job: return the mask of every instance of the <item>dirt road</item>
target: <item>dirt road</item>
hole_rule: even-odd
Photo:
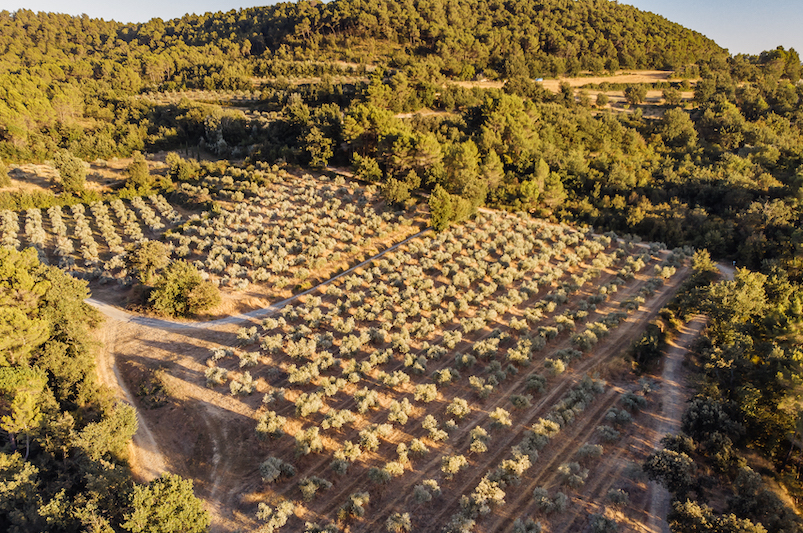
[[[652,444],[653,448],[660,448],[660,438],[669,433],[676,433],[680,431],[681,419],[686,398],[691,394],[686,384],[683,362],[691,347],[696,340],[705,324],[705,317],[699,314],[679,329],[680,335],[669,343],[669,348],[664,359],[663,369],[658,381],[660,398],[661,411],[659,415],[660,424],[654,434],[656,439]],[[669,529],[666,521],[671,499],[669,492],[659,484],[652,482],[650,486],[651,496],[650,501],[648,530],[652,533],[668,533]]]
[[[182,329],[197,329],[208,330],[227,325],[250,321],[256,318],[263,318],[273,315],[289,304],[308,294],[312,293],[357,270],[414,239],[418,238],[429,232],[432,228],[427,228],[397,243],[354,266],[307,290],[291,297],[273,304],[268,307],[207,322],[186,322],[133,315],[119,308],[89,297],[85,302],[94,307],[109,318],[121,322],[129,322],[152,328],[167,330]]]
[[[140,412],[137,410],[137,430],[129,446],[130,464],[136,465],[135,474],[142,481],[149,481],[158,477],[167,470],[164,459],[154,436]],[[121,376],[114,357],[117,337],[120,332],[119,325],[115,324],[110,327],[106,326],[101,329],[101,338],[102,346],[97,361],[97,368],[100,382],[114,391],[119,399],[135,407],[134,398]]]

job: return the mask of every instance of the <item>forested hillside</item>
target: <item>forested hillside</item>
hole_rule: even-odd
[[[237,290],[293,272],[280,286],[310,287],[309,273],[335,257],[350,266],[375,242],[399,240],[424,213],[438,233],[461,223],[485,206],[676,246],[696,246],[695,274],[665,317],[683,319],[704,311],[712,320],[697,355],[701,389],[683,419],[684,436],[669,438],[644,469],[677,497],[673,529],[685,532],[695,520],[716,523],[722,532],[763,523],[768,531],[798,531],[800,522],[788,508],[760,489],[760,477],[747,467],[744,452],[758,453],[795,497],[800,497],[800,379],[803,265],[803,91],[800,55],[780,46],[756,56],[731,56],[709,39],[655,15],[609,0],[479,1],[475,0],[334,0],[327,3],[306,1],[133,25],[30,11],[0,12],[0,240],[0,295],[0,404],[3,452],[0,456],[0,525],[11,530],[146,530],[149,490],[181,494],[203,530],[205,520],[181,480],[166,477],[148,487],[135,485],[125,469],[125,447],[137,424],[132,410],[115,404],[95,383],[90,331],[99,319],[82,304],[87,286],[37,261],[35,252],[10,250],[26,242],[47,259],[46,247],[74,268],[74,253],[60,207],[68,205],[87,268],[79,274],[135,287],[133,299],[142,305],[167,292],[162,313],[193,314],[194,306],[176,313],[171,282],[146,272],[187,270],[207,308],[221,302],[208,277]],[[227,241],[233,225],[254,235],[245,201],[258,199],[277,211],[294,197],[293,182],[324,215],[348,197],[362,210],[339,209],[326,234],[339,236],[313,254],[304,249],[306,225],[315,222],[306,211],[289,245],[273,226],[272,241],[284,255],[268,264],[251,243]],[[127,158],[125,179],[104,189],[87,187],[86,162],[102,166],[114,158]],[[660,82],[617,84],[613,76],[638,69],[666,71]],[[58,178],[42,187],[19,167],[25,163],[44,163],[58,170]],[[739,265],[733,280],[715,283],[711,258]],[[156,252],[137,258],[132,252],[146,224]],[[289,178],[288,168],[329,174],[334,182]],[[114,255],[102,273],[93,231]],[[733,513],[731,522],[700,504],[712,494],[724,501],[715,511]],[[54,237],[44,236],[40,209],[48,209]],[[343,174],[369,186],[364,189],[344,187]],[[714,492],[717,484],[737,487],[733,495]],[[89,205],[98,230],[91,229],[82,204]],[[177,258],[187,258],[206,269],[202,275]],[[139,197],[147,195],[170,227]],[[550,91],[539,78],[561,78]],[[644,337],[644,346],[655,348],[657,338]]]
[[[710,40],[659,17],[605,1],[582,2],[562,1],[493,3],[462,1],[424,3],[375,2],[288,3],[265,7],[133,25],[27,11],[0,14],[0,74],[3,159],[45,158],[55,145],[78,143],[76,149],[86,157],[107,157],[141,148],[147,137],[147,109],[126,103],[124,98],[150,88],[173,90],[185,88],[252,89],[251,75],[337,71],[338,67],[320,64],[321,59],[414,68],[414,76],[422,82],[437,81],[441,75],[458,78],[538,76],[629,68],[685,68],[703,59],[724,58],[724,52]],[[94,134],[78,141],[75,122]],[[315,59],[316,65],[296,63]]]
[[[0,527],[5,531],[88,531],[105,532],[122,529],[133,532],[153,527],[165,531],[184,521],[196,522],[203,530],[209,519],[192,492],[192,483],[168,474],[148,485],[135,485],[126,464],[129,442],[137,427],[136,412],[130,405],[115,402],[108,391],[99,386],[95,372],[95,346],[90,333],[101,319],[98,313],[83,302],[88,295],[86,282],[76,280],[59,269],[40,264],[33,249],[17,252],[7,247],[0,247],[0,407],[4,446],[0,458]]]

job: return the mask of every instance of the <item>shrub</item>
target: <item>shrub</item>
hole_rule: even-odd
[[[369,479],[373,482],[379,484],[383,484],[388,482],[391,478],[391,474],[386,470],[375,467],[371,467],[368,472]]]
[[[475,529],[476,521],[468,516],[467,516],[465,512],[460,512],[452,516],[449,522],[443,530],[443,533],[472,533]],[[470,502],[467,498],[465,502]]]
[[[460,378],[460,374],[457,370],[453,369],[445,368],[447,369],[438,370],[433,373],[432,378],[437,384],[447,384]]]
[[[287,421],[285,417],[279,415],[274,411],[268,411],[261,416],[256,427],[257,437],[263,440],[269,437],[272,438],[277,438],[284,435],[284,427]]]
[[[323,526],[317,523],[306,522],[305,525],[304,533],[340,533],[340,528],[334,523],[330,523]]]
[[[473,367],[477,360],[476,357],[470,354],[461,354],[457,353],[455,357],[455,362],[457,367],[463,369]]]
[[[619,489],[611,489],[606,493],[606,498],[612,506],[621,507],[627,505],[629,502],[629,494],[625,490]]]
[[[403,514],[396,512],[389,516],[386,522],[386,529],[391,533],[400,533],[409,532],[411,528],[411,521],[409,513],[403,513]]]
[[[504,409],[497,407],[489,416],[493,421],[493,425],[497,427],[509,427],[512,425],[512,421],[510,417],[510,413]]]
[[[530,339],[524,338],[519,341],[516,346],[508,350],[507,355],[508,360],[512,363],[523,365],[528,365],[530,362],[530,355],[533,343]],[[525,326],[526,328],[526,321]]]
[[[606,414],[605,419],[613,423],[616,427],[632,422],[632,416],[626,410],[613,408],[612,406]]]
[[[259,503],[256,518],[266,523],[258,529],[260,532],[269,533],[273,533],[285,525],[288,519],[295,512],[295,506],[292,502],[284,501],[279,504],[275,509],[264,503]]]
[[[485,382],[486,379],[475,376],[469,376],[469,382],[470,386],[474,389],[481,398],[487,398],[493,391],[494,387],[490,384]]]
[[[443,345],[450,350],[455,348],[458,343],[462,340],[462,332],[458,331],[445,331],[443,334]]]
[[[553,498],[554,510],[559,513],[561,513],[565,511],[568,505],[569,501],[568,496],[561,492],[557,492]]]
[[[418,503],[425,503],[431,501],[432,496],[428,489],[423,485],[419,484],[414,487],[413,494],[414,499]]]
[[[331,488],[332,484],[330,481],[316,476],[309,476],[311,477],[306,477],[301,480],[298,485],[303,497],[305,501],[311,501],[314,497],[318,490],[322,489],[325,490]]]
[[[638,395],[632,392],[625,392],[621,397],[621,401],[623,406],[627,409],[631,411],[637,411],[641,409],[645,406],[647,402],[645,396]]]
[[[243,327],[239,328],[237,332],[237,340],[240,345],[246,345],[254,343],[258,340],[259,336],[258,335],[256,326],[252,326],[251,328],[247,328]]]
[[[448,434],[444,431],[439,429],[439,424],[437,420],[433,415],[429,414],[425,418],[422,422],[422,427],[428,430],[430,438],[437,441],[444,440],[448,439]]]
[[[486,515],[491,512],[491,507],[505,504],[504,503],[505,492],[499,482],[491,480],[488,476],[484,476],[469,496],[462,498],[460,503],[464,513],[468,516]]]
[[[526,386],[528,390],[533,390],[536,392],[540,393],[544,392],[546,385],[546,378],[542,375],[538,373],[534,373],[527,377]]]
[[[620,437],[620,433],[616,430],[610,426],[605,425],[597,426],[597,430],[600,434],[602,439],[607,442],[611,442],[616,440]]]
[[[286,462],[279,458],[271,456],[262,463],[261,463],[259,468],[263,481],[270,483],[275,483],[281,476],[290,477],[296,475],[296,468],[291,464]]]
[[[588,444],[588,443],[583,445],[578,449],[577,454],[581,459],[593,458],[597,458],[601,457],[604,448],[600,445]]]
[[[333,471],[339,475],[345,475],[348,469],[350,462],[340,459],[335,459],[330,463],[330,467]]]
[[[525,520],[518,518],[514,521],[512,533],[541,533],[543,529],[541,523],[533,521],[530,517]]]
[[[417,502],[422,503],[430,501],[434,497],[439,497],[441,494],[441,490],[436,480],[432,479],[427,479],[414,487],[414,496]]]
[[[422,401],[428,403],[434,401],[437,397],[437,386],[434,384],[422,384],[416,386],[415,390],[414,399],[417,401]]]
[[[376,390],[370,390],[366,387],[354,393],[354,399],[357,404],[359,413],[363,414],[369,410],[370,408],[378,406],[379,402],[378,394]]]
[[[480,426],[477,426],[471,430],[470,434],[471,438],[470,451],[476,453],[483,453],[487,451],[488,447],[487,445],[491,440],[490,436],[486,430]]]
[[[566,369],[566,364],[562,360],[558,359],[553,360],[553,359],[546,358],[544,362],[544,366],[551,375],[554,376],[563,373]]]
[[[447,413],[451,414],[459,419],[465,417],[470,413],[470,409],[466,400],[461,398],[455,397],[452,401],[447,408]]]
[[[486,368],[486,372],[492,375],[490,376],[488,382],[492,383],[492,380],[496,382],[492,384],[496,384],[503,381],[507,378],[508,374],[505,370],[502,370],[501,363],[498,361],[492,361]],[[514,374],[518,371],[512,365],[507,368]]]
[[[429,452],[428,448],[424,445],[422,441],[416,438],[411,441],[409,447],[409,451],[414,454],[420,456],[425,454]]]
[[[573,462],[569,463],[563,463],[558,468],[558,472],[561,477],[562,483],[566,484],[573,488],[578,488],[584,484],[588,476],[588,469],[582,468],[577,462]]]
[[[296,416],[305,417],[318,412],[323,408],[324,404],[322,397],[322,393],[318,392],[314,393],[303,393],[296,399],[295,406],[295,412]]]
[[[368,492],[359,492],[351,494],[346,502],[342,505],[338,511],[338,518],[343,521],[345,521],[353,517],[362,517],[365,513],[365,506],[370,500],[370,496]]]
[[[320,436],[320,429],[317,427],[312,427],[300,432],[295,435],[296,443],[296,456],[305,455],[314,452],[319,452],[323,451],[323,442]]]
[[[580,350],[584,351],[588,351],[596,345],[598,341],[598,336],[589,328],[581,333],[573,336],[571,340]]]
[[[412,413],[413,407],[407,398],[403,398],[401,402],[394,400],[390,403],[389,409],[388,422],[398,422],[402,425],[407,423],[409,415]]]
[[[532,402],[531,404],[532,396],[530,395],[513,395],[509,398],[514,407],[518,409],[524,409],[532,406]]]
[[[383,469],[392,477],[401,477],[404,473],[404,466],[401,462],[397,461],[391,461],[386,463]]]
[[[528,454],[523,454],[518,447],[513,447],[513,458],[503,460],[489,478],[492,481],[501,483],[505,485],[514,484],[518,484],[522,475],[531,467],[532,463]],[[537,458],[537,454],[534,456]]]
[[[550,514],[554,512],[562,513],[568,504],[568,497],[561,492],[557,492],[553,498],[550,498],[547,489],[543,487],[537,487],[533,492],[533,498],[536,505],[540,511],[546,514]]]
[[[196,268],[185,261],[179,260],[168,265],[156,282],[149,299],[154,310],[168,316],[184,317],[194,315],[220,304],[220,291],[209,281],[204,281]]]
[[[206,383],[207,387],[213,387],[217,385],[220,385],[226,382],[228,375],[228,370],[218,367],[210,367],[205,371]]]
[[[250,395],[255,390],[256,384],[249,371],[245,371],[239,380],[233,380],[230,384],[230,390],[232,395],[236,396],[246,394]]]

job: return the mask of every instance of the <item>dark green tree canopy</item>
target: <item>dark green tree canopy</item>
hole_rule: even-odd
[[[131,497],[131,510],[126,516],[126,522],[122,524],[123,529],[132,533],[202,533],[208,530],[210,519],[208,512],[203,508],[203,502],[194,496],[192,481],[183,479],[178,476],[167,473],[154,480],[149,485],[135,487]]]
[[[171,263],[166,267],[155,283],[149,299],[155,311],[169,316],[186,317],[206,311],[220,303],[220,292],[210,281],[205,281],[195,267],[182,259]]]
[[[149,240],[143,243],[138,243],[131,246],[126,255],[126,262],[131,269],[135,272],[140,282],[147,284],[151,283],[158,271],[168,265],[169,259],[167,248],[163,243],[153,240]]]
[[[78,194],[82,192],[84,188],[86,180],[86,171],[83,161],[66,150],[59,150],[53,156],[55,165],[59,172],[61,179],[62,188],[66,192]]]

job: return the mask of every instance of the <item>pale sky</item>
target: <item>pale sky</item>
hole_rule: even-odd
[[[734,54],[743,53],[754,54],[781,46],[792,48],[803,54],[803,0],[621,0],[644,10],[659,14],[673,21],[704,34]],[[13,11],[24,7],[35,11],[48,11],[78,15],[85,13],[91,17],[117,20],[121,22],[144,22],[156,16],[166,20],[179,17],[186,13],[199,14],[210,11],[226,11],[238,8],[269,4],[270,0],[255,1],[231,0],[144,0],[124,2],[117,0],[0,0],[0,10]]]
[[[699,32],[713,40],[732,54],[757,54],[762,51],[774,49],[780,45],[787,49],[793,48],[803,56],[803,0],[624,0],[620,3],[633,5],[641,10],[656,13],[672,21]]]

